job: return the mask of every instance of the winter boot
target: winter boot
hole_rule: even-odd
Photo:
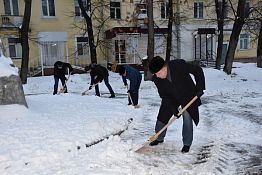
[[[115,94],[111,94],[112,95],[108,97],[110,98],[115,98]]]
[[[182,153],[186,153],[189,152],[190,146],[188,146],[184,145],[181,151]]]
[[[155,146],[159,144],[159,143],[163,143],[164,141],[163,140],[161,141],[156,140],[152,142],[148,145],[153,146]]]

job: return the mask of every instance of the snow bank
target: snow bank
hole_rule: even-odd
[[[11,58],[3,56],[4,55],[0,55],[0,77],[2,77],[7,76],[7,77],[11,75],[18,75],[18,68],[14,66],[13,62],[12,62]]]

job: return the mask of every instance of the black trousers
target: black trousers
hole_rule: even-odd
[[[132,104],[133,101],[133,105],[137,105],[138,103],[139,94],[138,90],[134,92],[130,92],[130,96],[128,96],[128,104]]]
[[[104,82],[108,89],[111,95],[115,95],[115,94],[110,84],[109,85],[109,81],[108,77],[106,77],[102,80],[104,80]],[[100,96],[99,87],[97,84],[95,87],[95,91],[97,96]]]
[[[53,95],[57,94],[57,92],[59,80],[59,78],[61,82],[63,87],[65,88],[65,91],[63,92],[67,93],[67,87],[65,83],[65,78],[54,77],[55,82],[54,87]]]

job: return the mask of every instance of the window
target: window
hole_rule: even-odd
[[[55,7],[54,0],[42,0],[42,8],[43,16],[55,16]]]
[[[121,64],[122,63],[126,63],[126,44],[125,40],[121,40],[122,39],[118,40],[115,40],[115,58],[116,62]]]
[[[136,4],[136,7],[137,19],[143,19],[147,18],[147,5],[145,4]]]
[[[155,46],[154,51],[155,49],[155,55],[162,54],[164,53],[165,49],[165,43],[164,36],[162,35],[155,35],[154,40],[155,40],[154,44]]]
[[[194,2],[194,18],[201,18],[202,20],[203,16],[203,9],[204,7],[203,2]]]
[[[240,45],[240,49],[243,50],[249,49],[249,34],[240,34],[240,41],[239,39]]]
[[[82,16],[81,10],[78,3],[78,0],[75,0],[75,16]],[[87,0],[82,0],[83,4],[83,5],[85,8],[86,10],[87,8]]]
[[[8,38],[9,54],[9,56],[13,59],[21,59],[22,57],[22,48],[21,43],[19,38]]]
[[[139,50],[138,46],[140,34],[136,33],[132,33],[134,34],[129,34],[127,39],[126,48],[126,53],[130,56],[129,63],[136,63],[138,51]]]
[[[168,19],[168,3],[166,2],[162,2],[161,5],[161,19]]]
[[[110,15],[111,19],[121,19],[121,13],[120,2],[110,2]]]
[[[4,4],[5,14],[8,15],[14,15],[18,16],[19,15],[18,0],[4,0]]]
[[[90,50],[88,42],[88,37],[78,37],[76,38],[77,42],[77,56],[90,56]]]

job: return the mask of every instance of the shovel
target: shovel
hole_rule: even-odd
[[[134,105],[130,92],[128,92],[128,96],[130,100],[133,107],[135,108],[139,108],[141,106],[138,105]],[[129,90],[128,84],[126,87],[127,87],[127,90]]]
[[[82,96],[87,94],[88,91],[95,87],[98,83],[94,84],[91,86],[91,89],[88,89],[83,92],[82,91]]]
[[[134,152],[139,153],[143,153],[147,150],[145,146],[152,142],[156,140],[161,133],[166,129],[181,115],[198,97],[199,96],[195,96],[185,107],[181,109],[177,115],[173,116],[171,120],[159,131],[154,135],[149,138],[145,143],[140,146],[140,148],[139,148]]]
[[[132,98],[130,94],[130,92],[128,92],[128,96],[132,104],[133,107],[134,105]],[[128,85],[127,84],[126,87],[128,91],[129,89]]]
[[[66,80],[64,85],[63,86],[59,91],[57,94],[59,95],[60,93],[64,93],[66,89],[65,90],[66,84],[68,81],[70,77],[71,73],[70,71],[70,74],[68,76],[67,80]]]

